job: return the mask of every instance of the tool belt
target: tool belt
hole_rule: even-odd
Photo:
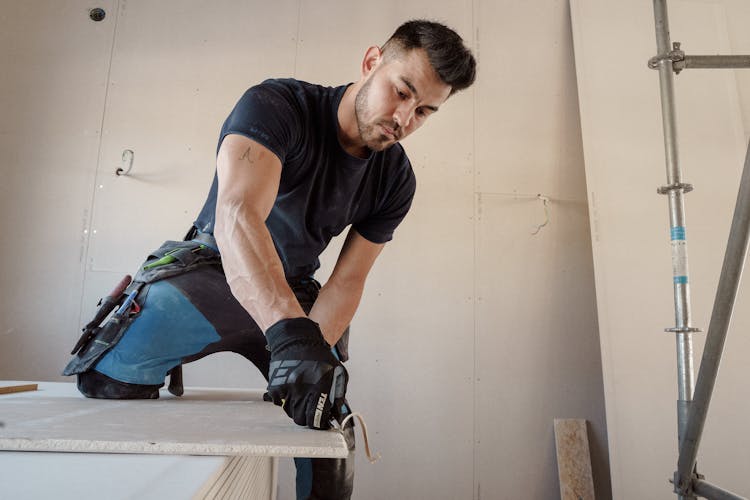
[[[130,284],[99,302],[99,309],[94,319],[83,328],[83,334],[70,354],[75,355],[62,372],[63,375],[72,375],[87,372],[113,347],[117,344],[140,311],[152,283],[175,276],[190,272],[199,267],[208,265],[221,266],[221,259],[213,236],[206,233],[195,233],[191,231],[187,234],[193,238],[186,241],[167,241],[149,255]],[[172,373],[172,381],[180,374]],[[115,313],[110,315],[114,309]]]

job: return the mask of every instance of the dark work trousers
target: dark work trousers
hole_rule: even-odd
[[[266,339],[258,325],[233,296],[220,265],[208,265],[152,283],[146,290],[146,297],[140,297],[141,309],[116,345],[99,360],[92,370],[78,374],[78,388],[86,397],[112,399],[148,399],[158,397],[158,389],[163,386],[166,376],[174,367],[200,359],[212,353],[228,351],[238,353],[253,363],[267,379],[270,354],[266,348]],[[348,425],[344,435],[351,451],[348,459],[295,459],[297,467],[297,499],[348,499],[351,495],[353,483],[353,459],[354,441],[353,426]],[[289,284],[305,312],[309,313],[318,295],[320,285],[310,277]]]

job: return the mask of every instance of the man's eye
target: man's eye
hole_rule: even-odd
[[[402,91],[397,89],[397,93],[400,99],[405,99],[408,97],[406,93]]]

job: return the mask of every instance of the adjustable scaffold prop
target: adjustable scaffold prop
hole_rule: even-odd
[[[676,326],[665,331],[676,333],[677,346],[678,392],[677,406],[679,455],[677,469],[672,480],[675,492],[680,499],[691,500],[699,496],[715,500],[744,498],[709,483],[696,470],[697,453],[716,377],[748,247],[748,237],[750,233],[750,145],[746,157],[737,200],[697,381],[694,391],[692,334],[701,331],[691,326],[689,280],[684,208],[684,195],[692,190],[692,186],[682,180],[678,155],[674,90],[674,75],[685,69],[730,68],[750,68],[750,56],[693,56],[684,54],[678,41],[670,47],[670,39],[666,0],[654,0],[657,55],[649,60],[648,67],[658,70],[659,76],[667,174],[667,185],[659,188],[657,192],[668,196],[669,208]]]

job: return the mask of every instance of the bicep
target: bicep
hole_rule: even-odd
[[[217,159],[218,192],[217,201],[217,212],[228,209],[240,207],[251,212],[264,221],[270,212],[278,192],[281,173],[281,163],[278,157],[266,147],[251,139],[237,134],[230,134],[225,137],[218,152]]]

